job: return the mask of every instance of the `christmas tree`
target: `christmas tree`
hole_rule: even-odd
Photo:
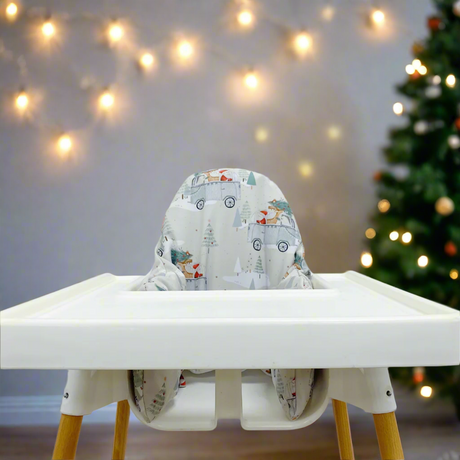
[[[251,209],[249,204],[248,201],[245,201],[241,213],[241,220],[242,218],[245,222],[246,223],[249,219],[251,215]]]
[[[260,277],[260,275],[264,273],[261,257],[259,256],[256,263],[254,270],[254,272],[259,274],[259,279]]]
[[[202,243],[202,247],[207,247],[208,249],[208,254],[211,247],[217,247],[218,245],[214,236],[214,231],[210,223],[208,223],[207,228],[206,228]]]
[[[390,142],[383,152],[389,166],[374,175],[378,191],[378,202],[372,228],[366,230],[370,251],[363,254],[361,260],[365,274],[418,295],[455,308],[460,309],[460,284],[459,279],[460,259],[457,249],[460,245],[460,214],[454,210],[460,208],[460,105],[460,83],[455,80],[460,77],[460,0],[435,0],[436,15],[428,18],[429,37],[413,46],[414,62],[406,67],[408,79],[397,87],[398,93],[413,102],[407,111],[399,101],[393,107],[395,114],[405,116],[405,124],[390,131]],[[435,394],[451,397],[460,419],[460,367],[448,367],[419,369],[393,369],[391,374],[413,386],[422,385],[432,386]]]
[[[252,171],[249,175],[248,179],[247,180],[247,184],[253,186],[257,185],[256,184],[255,176],[254,175]]]
[[[237,208],[233,224],[233,227],[237,229],[235,230],[238,231],[238,228],[242,226],[241,218],[239,209]]]

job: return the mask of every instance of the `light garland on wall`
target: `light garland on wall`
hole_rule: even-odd
[[[63,29],[68,22],[75,19],[86,19],[94,22],[104,35],[108,48],[119,48],[126,39],[126,22],[120,19],[105,21],[102,17],[90,14],[66,15],[52,15],[43,8],[34,7],[27,8],[16,2],[4,3],[3,16],[8,22],[15,22],[20,18],[31,19],[45,44],[61,40]],[[307,30],[299,28],[297,30],[279,22],[252,0],[232,0],[234,22],[240,30],[249,30],[254,28],[261,19],[288,32],[289,47],[295,56],[304,59],[311,53],[314,47],[313,37]],[[172,40],[173,55],[178,64],[188,64],[195,60],[197,52],[197,41],[188,37]],[[101,112],[107,113],[113,110],[117,105],[114,93],[107,87],[99,86],[89,78],[82,78],[81,89],[94,89],[100,92],[96,102]],[[18,115],[28,115],[29,121],[37,121],[31,115],[31,108],[34,104],[33,96],[35,92],[30,90],[30,85],[23,85],[15,95],[13,102]],[[149,72],[159,64],[155,50],[156,46],[134,50],[133,61],[142,72]],[[237,64],[242,69],[248,69],[242,73],[242,83],[247,91],[257,91],[261,85],[261,76],[256,68]],[[19,68],[21,80],[25,80],[28,75],[26,62],[23,56],[16,58],[12,52],[6,49],[4,44],[0,39],[0,58],[10,61],[15,61]],[[67,157],[73,148],[73,140],[61,130],[61,134],[55,134],[59,153]],[[368,17],[372,26],[383,27],[386,21],[385,13],[381,9],[369,8]],[[336,14],[336,7],[326,4],[321,11],[321,17],[326,21],[331,21]],[[333,126],[328,129],[327,135],[331,140],[338,139],[341,134],[340,127]],[[235,60],[228,57],[213,44],[207,44],[207,48],[236,65]],[[455,76],[447,76],[446,84],[455,85]],[[301,175],[305,177],[312,173],[306,174],[303,166]]]

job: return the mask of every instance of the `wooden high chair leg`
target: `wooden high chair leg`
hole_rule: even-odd
[[[79,437],[83,416],[70,416],[72,415],[61,414],[61,417],[59,426],[54,450],[52,460],[72,460],[75,458]]]
[[[113,451],[112,460],[125,460],[125,455],[127,440],[128,429],[129,425],[130,407],[128,401],[124,400],[117,403],[117,408],[115,430],[114,434]]]
[[[333,410],[336,426],[340,457],[341,460],[355,460],[353,446],[350,427],[348,414],[347,407],[346,403],[338,400],[332,399]]]
[[[392,412],[391,413],[379,414],[373,414],[375,427],[376,431],[382,460],[403,460],[404,456],[397,424],[395,414],[396,413]]]

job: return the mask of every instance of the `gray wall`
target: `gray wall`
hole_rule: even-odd
[[[116,54],[95,43],[94,26],[82,20],[63,28],[63,39],[51,53],[39,47],[31,37],[31,24],[20,22],[12,26],[0,25],[0,36],[8,49],[27,58],[30,85],[43,99],[36,113],[61,122],[64,129],[76,129],[77,153],[68,161],[61,161],[51,150],[52,131],[19,121],[8,108],[8,92],[17,89],[18,73],[14,65],[0,60],[0,79],[4,93],[0,123],[0,309],[4,309],[107,271],[117,274],[143,274],[149,270],[164,211],[185,176],[199,170],[223,166],[248,168],[268,175],[283,189],[297,217],[306,246],[308,263],[315,272],[338,272],[357,268],[369,213],[375,204],[372,174],[380,165],[379,149],[386,141],[387,127],[399,121],[392,112],[395,84],[404,78],[404,67],[411,59],[410,48],[415,38],[425,35],[425,18],[430,10],[428,0],[382,1],[388,17],[388,34],[373,34],[364,25],[363,14],[370,3],[338,2],[337,15],[330,24],[320,20],[321,1],[262,2],[271,15],[293,26],[308,25],[316,37],[314,57],[300,64],[284,54],[281,30],[262,20],[251,34],[231,33],[221,25],[227,2],[206,0],[114,2],[111,6],[89,1],[52,3],[60,11],[129,16],[133,26],[132,43],[154,44],[175,31],[185,31],[202,38],[202,43],[212,43],[242,64],[254,63],[262,70],[264,85],[261,98],[247,99],[237,92],[231,76],[238,69],[213,51],[200,52],[199,64],[189,71],[178,71],[164,51],[152,79],[139,76],[126,51]],[[0,395],[60,394],[65,381],[65,371],[1,371]],[[82,78],[90,76],[101,84],[117,82],[122,107],[110,123],[93,123],[91,93],[78,88]],[[303,159],[314,163],[314,175],[305,180],[296,169]],[[261,145],[254,140],[254,130],[262,124],[270,131],[270,139]],[[328,125],[340,125],[344,133],[339,141],[331,141],[326,134]]]

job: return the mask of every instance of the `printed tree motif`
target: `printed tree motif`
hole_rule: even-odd
[[[247,182],[248,185],[254,186],[256,185],[256,181],[253,173],[252,171],[249,175]]]
[[[215,239],[214,235],[214,231],[210,223],[208,223],[208,225],[205,231],[202,244],[202,247],[207,247],[208,249],[208,254],[211,247],[217,247],[218,245]]]
[[[233,227],[237,229],[235,230],[238,231],[238,228],[242,226],[242,220],[241,222],[240,212],[238,208],[237,208],[233,224]]]
[[[247,170],[241,169],[238,172],[239,175],[243,182],[248,179],[249,176],[249,172]]]
[[[154,418],[160,413],[163,408],[165,404],[165,395],[166,391],[165,382],[164,382],[158,393],[155,396],[152,402],[148,408],[147,407],[147,412],[151,413],[153,417],[152,419]]]
[[[171,259],[173,264],[177,266],[177,263],[182,263],[190,259],[192,259],[193,255],[194,254],[190,254],[187,250],[187,252],[180,249],[172,249],[171,252]]]
[[[254,269],[254,272],[259,274],[259,278],[262,276],[260,275],[264,273],[261,257],[259,256],[257,260],[256,265]]]
[[[255,290],[255,288],[254,279],[252,279],[250,286],[249,290],[250,289],[251,290]]]
[[[246,201],[243,206],[241,213],[241,220],[242,218],[245,222],[246,223],[249,219],[251,215],[251,209],[249,204],[248,201]]]
[[[171,234],[172,232],[172,228],[170,224],[169,220],[166,216],[163,223],[162,232],[162,234],[165,235]]]
[[[234,269],[234,271],[239,277],[239,273],[243,272],[242,271],[242,270],[239,257],[238,256]]]

